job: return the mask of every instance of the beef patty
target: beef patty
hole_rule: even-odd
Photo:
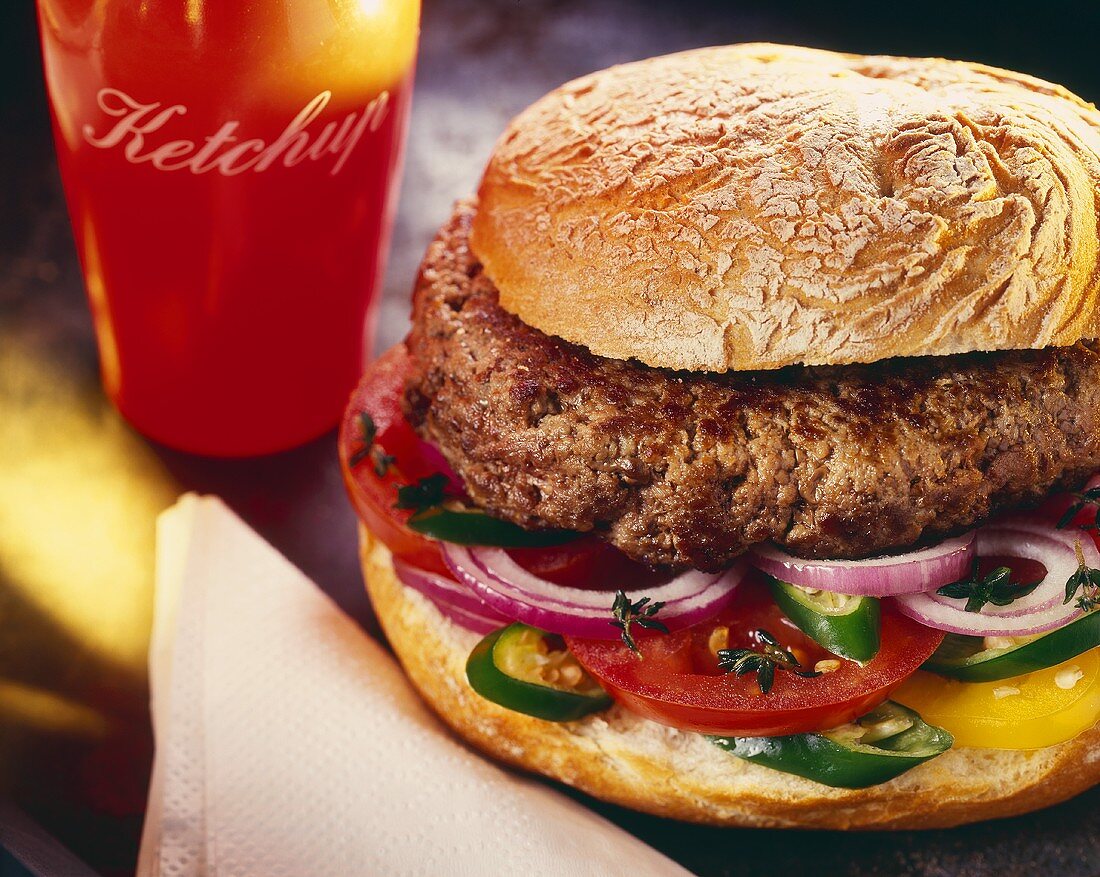
[[[1097,344],[1042,350],[884,361],[871,365],[715,375],[667,372],[600,357],[531,328],[499,306],[497,291],[468,247],[468,231],[475,206],[461,203],[425,255],[414,296],[414,321],[408,344],[416,363],[407,391],[407,414],[420,433],[435,444],[465,481],[471,498],[489,512],[527,527],[560,527],[597,532],[631,556],[653,564],[719,569],[756,542],[770,539],[803,556],[849,558],[885,552],[971,526],[999,507],[1036,499],[1055,486],[1079,481],[1100,466],[1100,359]]]

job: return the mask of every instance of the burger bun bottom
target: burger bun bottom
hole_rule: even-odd
[[[473,692],[466,679],[464,663],[480,636],[448,621],[429,600],[397,580],[388,550],[361,526],[361,561],[367,587],[383,629],[411,681],[434,711],[465,741],[498,761],[565,783],[605,801],[664,817],[719,826],[842,829],[899,829],[938,828],[1030,812],[1067,799],[1100,782],[1100,724],[1058,746],[1026,751],[955,748],[886,783],[866,789],[838,789],[740,760],[709,743],[701,734],[680,731],[636,716],[618,706],[575,722],[551,723],[502,708]]]

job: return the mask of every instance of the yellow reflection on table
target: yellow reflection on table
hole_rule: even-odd
[[[140,821],[152,744],[148,715],[147,653],[152,616],[155,518],[181,491],[152,448],[132,431],[104,398],[87,343],[82,354],[68,348],[40,321],[20,326],[16,321],[0,321],[0,796],[11,796],[81,856],[127,867]]]
[[[105,738],[109,730],[109,722],[102,712],[49,691],[25,685],[0,680],[0,723],[6,726],[19,724],[45,732],[83,736],[94,738]]]
[[[159,510],[169,505],[178,491],[153,452],[111,411],[66,392],[66,374],[20,353],[19,345],[5,343],[0,358],[0,399],[26,399],[30,404],[0,419],[0,459],[8,461],[0,470],[0,566],[6,587],[38,609],[73,639],[132,671],[142,674],[146,657],[152,604],[153,519]]]

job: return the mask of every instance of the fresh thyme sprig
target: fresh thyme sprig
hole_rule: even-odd
[[[1057,522],[1056,527],[1062,529],[1068,526],[1077,515],[1088,505],[1100,506],[1100,485],[1084,491],[1071,493],[1077,501],[1069,506]],[[1093,523],[1080,525],[1080,529],[1089,530],[1095,530],[1099,527],[1095,521]]]
[[[641,659],[641,653],[629,629],[634,622],[644,629],[655,630],[668,634],[669,630],[665,624],[654,616],[666,604],[661,601],[651,602],[649,597],[644,597],[635,602],[631,602],[623,590],[617,590],[612,607],[613,620],[608,623],[620,629],[622,642]]]
[[[751,649],[722,649],[717,652],[719,668],[726,672],[732,672],[738,677],[755,672],[757,684],[762,694],[768,694],[773,687],[776,669],[791,672],[804,678],[814,678],[822,674],[815,670],[806,670],[792,652],[784,648],[772,634],[762,629],[756,629],[755,636],[763,648],[762,652]]]
[[[368,457],[372,459],[375,473],[380,477],[385,475],[395,460],[394,456],[388,454],[379,446],[375,444],[377,436],[377,428],[370,414],[364,411],[359,414],[360,440],[361,446],[349,459],[350,466],[354,468]]]
[[[375,452],[372,456],[374,464],[374,470],[377,476],[382,477],[389,471],[390,466],[394,463],[396,458],[392,455],[387,454],[380,449],[376,447]]]
[[[445,490],[449,482],[447,476],[441,473],[437,473],[421,478],[417,483],[399,487],[397,491],[397,501],[394,506],[399,509],[422,511],[439,505],[445,500]]]
[[[359,419],[361,447],[350,457],[349,462],[352,467],[356,466],[371,453],[377,433],[377,428],[370,414],[365,411],[360,413]]]
[[[1011,580],[1012,570],[1004,566],[998,567],[983,576],[979,575],[978,562],[975,558],[970,577],[940,587],[936,593],[951,598],[966,598],[965,611],[977,613],[987,604],[1004,606],[1031,593],[1041,584],[1041,580],[1030,583],[1016,583]]]
[[[1064,604],[1068,604],[1080,592],[1075,605],[1085,613],[1100,607],[1100,570],[1089,568],[1085,562],[1080,541],[1076,541],[1075,550],[1078,562],[1078,569],[1067,579]]]

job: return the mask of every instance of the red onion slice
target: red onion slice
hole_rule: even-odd
[[[969,573],[974,553],[974,533],[968,533],[910,553],[859,560],[822,560],[798,558],[771,544],[756,545],[750,552],[750,562],[765,573],[790,584],[848,595],[881,597],[924,592],[961,579]]]
[[[510,619],[501,620],[495,613],[493,617],[476,614],[446,604],[436,603],[436,606],[440,613],[456,624],[477,634],[484,635],[496,630],[510,623]]]
[[[513,559],[504,549],[496,547],[466,547],[454,546],[458,551],[451,552],[457,557],[464,550],[475,564],[496,580],[523,590],[548,602],[575,607],[583,607],[595,611],[602,611],[610,607],[606,591],[571,588],[559,585],[529,572]],[[663,601],[669,609],[686,594],[698,592],[718,578],[720,574],[690,570],[645,593],[654,601]]]
[[[1020,616],[991,615],[984,612],[970,613],[957,606],[946,606],[931,600],[927,594],[901,596],[897,598],[898,608],[902,613],[927,626],[948,632],[974,636],[1022,636],[1044,633],[1065,625],[1081,613],[1073,603]]]
[[[945,597],[934,592],[899,596],[897,602],[899,610],[925,625],[950,632],[976,636],[1019,636],[1043,633],[1065,625],[1081,613],[1073,601],[1064,603],[1066,582],[1078,566],[1075,546],[1079,541],[1086,564],[1095,569],[1100,562],[1100,552],[1090,537],[1035,522],[1014,518],[983,527],[977,531],[976,545],[979,556],[1002,555],[1024,557],[1040,562],[1046,567],[1047,573],[1040,585],[1030,594],[1002,607],[987,604],[978,612],[965,612],[965,599]]]
[[[515,619],[550,632],[588,638],[615,639],[620,633],[610,624],[613,591],[592,591],[562,586],[536,576],[521,567],[501,549],[461,546],[444,542],[442,547],[445,561],[458,580],[497,611]],[[683,628],[716,614],[728,604],[745,573],[744,566],[737,565],[719,575],[690,571],[677,576],[661,586],[642,591],[631,590],[628,583],[620,583],[633,601],[645,596],[666,604],[657,617],[672,630]]]
[[[976,533],[975,547],[978,557],[1003,556],[1028,558],[1043,564],[1047,569],[1046,579],[1061,584],[1058,588],[1038,586],[1032,593],[1020,598],[1005,606],[986,605],[981,613],[991,616],[1021,616],[1041,610],[1058,608],[1064,601],[1064,589],[1066,581],[1078,568],[1075,545],[1079,540],[1086,564],[1092,568],[1100,568],[1100,552],[1091,538],[1078,532],[1053,529],[1045,525],[1013,518],[981,528]],[[935,601],[947,606],[959,606],[961,601],[933,592],[928,595]]]
[[[468,588],[444,576],[417,568],[395,557],[392,562],[396,575],[401,582],[417,591],[432,601],[443,614],[455,622],[476,632],[486,633],[510,623],[513,619],[498,612],[483,601]]]

